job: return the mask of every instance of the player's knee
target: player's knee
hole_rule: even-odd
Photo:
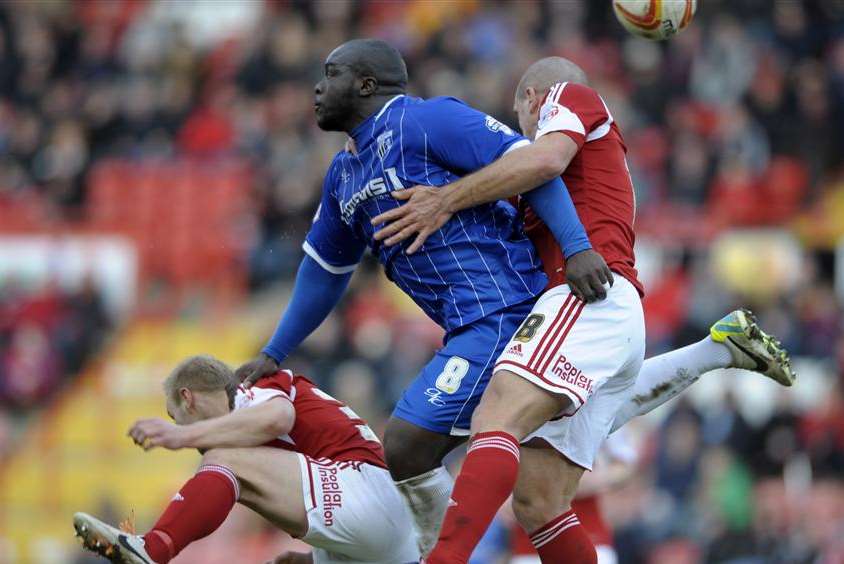
[[[386,461],[392,477],[397,481],[414,477],[429,471],[441,465],[443,456],[454,446],[450,437],[441,437],[397,419],[391,419],[388,423],[384,435],[384,448]]]
[[[489,384],[485,390],[478,406],[475,410],[472,417],[472,433],[497,430],[512,431],[512,427],[518,423],[519,400],[514,387],[516,376],[506,370],[502,370],[495,373]]]
[[[488,389],[473,414],[471,420],[471,431],[472,435],[482,432],[509,430],[503,413],[496,407],[497,401],[492,398],[488,400],[486,395],[489,391]]]
[[[400,434],[385,432],[384,442],[385,458],[392,477],[395,481],[403,480],[417,476],[435,468],[441,463],[426,447],[417,441],[404,439]]]
[[[565,407],[566,396],[554,396],[537,387],[509,371],[503,370],[495,373],[472,417],[472,432],[506,431],[520,440],[527,436]]]
[[[557,493],[533,491],[534,492],[514,492],[512,506],[515,517],[524,530],[530,533],[540,528],[558,516],[570,509],[571,500]]]

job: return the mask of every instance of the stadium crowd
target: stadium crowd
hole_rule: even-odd
[[[512,96],[516,79],[531,61],[549,54],[565,55],[582,65],[622,126],[638,200],[637,230],[658,265],[646,268],[649,355],[698,339],[715,319],[738,305],[750,305],[793,354],[821,373],[829,389],[810,412],[802,409],[785,393],[763,420],[748,421],[730,389],[706,411],[680,399],[645,441],[637,477],[607,501],[622,562],[842,562],[844,555],[844,312],[835,288],[835,245],[844,233],[844,7],[833,1],[703,1],[691,27],[666,45],[632,39],[614,22],[608,2],[256,2],[225,5],[234,33],[215,22],[215,2],[197,2],[190,13],[166,2],[93,0],[82,2],[0,2],[0,201],[37,197],[60,219],[82,222],[89,176],[109,158],[210,160],[234,155],[251,163],[258,225],[248,260],[252,291],[291,281],[326,165],[344,139],[318,131],[312,116],[312,91],[328,48],[350,37],[374,35],[393,41],[406,57],[415,95],[454,95],[513,125]],[[368,262],[340,309],[289,363],[325,384],[369,420],[383,421],[398,394],[439,341],[438,331],[399,301]],[[109,326],[92,288],[77,295],[54,294],[21,301],[10,287],[0,297],[0,411],[28,407],[15,390],[20,362],[41,368],[30,388],[49,388],[82,365]],[[770,228],[761,244],[797,248],[757,264],[744,251],[719,259],[719,235],[757,227]],[[25,356],[38,346],[45,350],[33,361]]]
[[[112,324],[96,287],[90,281],[72,292],[53,285],[32,293],[21,281],[5,280],[0,285],[0,463],[14,446],[14,440],[26,422],[26,416],[34,409],[48,404],[72,379],[104,343]]]

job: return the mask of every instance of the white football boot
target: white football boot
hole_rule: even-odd
[[[111,526],[86,513],[79,512],[74,514],[73,521],[77,535],[82,539],[84,548],[100,555],[117,564],[155,564],[152,558],[146,553],[144,539],[139,535],[127,533],[117,528]]]

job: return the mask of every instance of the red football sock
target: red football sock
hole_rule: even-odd
[[[223,523],[239,497],[239,486],[235,475],[227,468],[215,465],[203,465],[193,478],[187,481],[149,532],[144,536],[145,548],[150,557],[158,564],[166,564],[190,543],[206,536],[214,531]]]
[[[595,548],[586,531],[579,521],[573,510],[569,510],[530,535],[531,541],[537,550],[543,564],[557,564],[563,562],[570,564],[597,564],[597,554]]]
[[[512,557],[523,556],[536,556],[538,560],[538,554],[530,539],[529,535],[524,530],[517,522],[511,530],[509,535],[510,547],[510,552]]]
[[[455,484],[437,544],[426,561],[430,564],[454,564],[467,562],[473,551],[494,518],[498,510],[511,494],[515,485],[519,468],[519,443],[513,436],[504,432],[488,432],[475,434]]]

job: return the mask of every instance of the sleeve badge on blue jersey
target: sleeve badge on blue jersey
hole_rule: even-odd
[[[487,115],[485,119],[485,124],[488,129],[494,132],[501,132],[507,135],[515,135],[514,131],[508,126],[497,120],[491,116]]]

